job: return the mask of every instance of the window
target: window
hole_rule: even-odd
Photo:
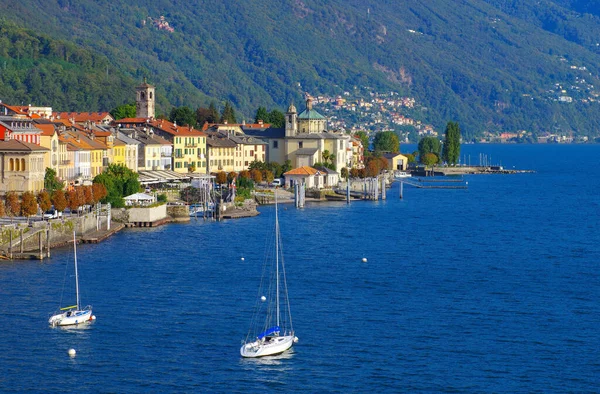
[[[303,142],[299,142],[298,144],[298,148],[301,149],[303,148]]]
[[[276,141],[273,141],[273,148],[277,149],[278,147],[278,141],[274,140]]]

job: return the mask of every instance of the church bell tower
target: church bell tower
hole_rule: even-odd
[[[285,116],[286,120],[285,125],[285,136],[288,137],[297,135],[297,129],[298,125],[297,120],[297,111],[295,105],[291,104],[288,109]]]
[[[145,78],[144,81],[140,86],[136,87],[136,118],[154,119],[155,115],[155,90],[154,86],[147,84]]]

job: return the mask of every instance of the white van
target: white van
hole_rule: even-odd
[[[273,186],[282,186],[283,184],[283,180],[280,178],[276,178],[276,180],[275,178],[271,184]]]
[[[62,212],[60,212],[53,208],[49,209],[51,210],[46,211],[43,215],[43,219],[50,220],[48,219],[53,219],[57,218],[62,217]]]

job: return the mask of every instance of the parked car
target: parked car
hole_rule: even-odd
[[[62,217],[62,212],[57,211],[56,209],[52,208],[44,213],[43,215],[43,219],[49,220],[50,219],[54,219]]]
[[[282,186],[284,183],[282,179],[280,178],[276,178],[276,180],[275,178],[271,184],[273,186]]]

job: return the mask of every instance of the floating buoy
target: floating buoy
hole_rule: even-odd
[[[91,320],[96,320],[96,316],[94,315],[92,315],[91,318]]]
[[[241,261],[244,261],[246,259],[243,257],[242,256]]]
[[[297,343],[299,340],[297,336],[295,336],[293,341],[295,342],[293,343]]]
[[[266,301],[266,297],[265,296],[261,296],[261,301],[264,302]]]
[[[367,258],[364,258],[363,256],[362,261],[364,263],[368,262],[367,261]]]
[[[76,354],[76,350],[72,348],[68,350],[68,355],[71,357],[75,357]]]

